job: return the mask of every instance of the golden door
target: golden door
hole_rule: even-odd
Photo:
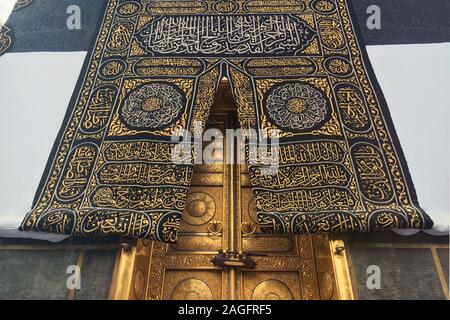
[[[335,254],[333,247],[343,245],[339,240],[330,242],[327,236],[275,236],[262,234],[258,227],[249,176],[245,166],[224,164],[223,159],[226,155],[227,150],[217,150],[213,157],[221,163],[197,165],[194,171],[193,183],[189,193],[177,243],[172,245],[148,241],[138,241],[129,254],[131,258],[116,269],[115,282],[119,282],[116,295],[111,298],[182,300],[195,299],[249,300],[258,299],[328,299],[351,298],[344,257],[341,250]],[[225,133],[225,129],[237,127],[236,117],[229,87],[224,81],[220,86],[215,105],[211,111],[208,127]],[[219,250],[245,254],[246,259],[257,264],[253,269],[240,266],[216,266],[211,261],[214,256],[218,255]],[[130,280],[126,281],[128,273]]]

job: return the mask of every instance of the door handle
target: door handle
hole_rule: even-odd
[[[214,265],[223,269],[226,267],[253,269],[256,267],[256,263],[252,257],[253,256],[267,256],[264,254],[245,252],[228,252],[223,250],[219,250],[218,254],[211,259],[211,261]]]
[[[215,220],[208,223],[207,228],[210,233],[214,235],[220,235],[223,229],[223,225],[221,221]]]
[[[257,228],[256,224],[255,224],[252,222],[243,222],[241,225],[241,231],[243,235],[244,236],[248,236],[253,234],[256,232]]]

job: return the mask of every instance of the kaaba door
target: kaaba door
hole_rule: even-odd
[[[339,280],[340,271],[336,272],[343,255],[334,259],[333,247],[341,242],[330,242],[326,236],[273,236],[261,234],[258,226],[249,177],[245,166],[217,163],[196,166],[192,186],[190,190],[177,244],[171,245],[154,242],[138,241],[137,246],[133,248],[133,261],[127,267],[130,274],[129,287],[124,289],[129,293],[115,298],[146,299],[223,299],[227,300],[240,299],[328,299],[351,298],[345,291],[349,285]],[[236,127],[234,108],[229,87],[226,83],[222,83],[213,109],[209,119],[209,127],[225,132],[226,129]],[[250,252],[265,255],[251,257],[257,264],[253,270],[237,267],[217,267],[210,261],[221,250],[237,252]],[[214,155],[220,161],[224,156],[225,150]]]

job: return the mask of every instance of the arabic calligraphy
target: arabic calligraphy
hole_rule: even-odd
[[[251,75],[258,76],[271,75],[275,74],[286,75],[312,75],[317,71],[317,67],[311,59],[304,57],[299,57],[297,58],[273,58],[269,59],[267,58],[253,59],[246,63],[246,69]]]
[[[264,105],[267,110],[267,115],[272,123],[286,131],[299,131],[308,130],[319,127],[326,119],[329,113],[329,107],[327,101],[323,92],[309,84],[298,82],[283,82],[271,88],[266,94],[264,100]]]
[[[97,150],[96,146],[89,144],[77,146],[68,157],[68,163],[66,168],[57,194],[62,199],[71,199],[81,195],[88,184],[89,178],[92,171],[95,159],[97,155]]]
[[[265,13],[269,12],[278,13],[296,13],[304,11],[305,7],[305,2],[302,0],[277,0],[276,2],[264,0],[248,0],[244,2],[244,6],[248,12],[257,13]]]
[[[350,191],[344,188],[329,188],[305,189],[297,189],[293,191],[288,191],[272,192],[256,190],[255,193],[255,201],[258,211],[271,212],[278,212],[295,211],[310,212],[328,210],[354,210],[356,201]]]
[[[133,67],[133,71],[138,75],[143,76],[148,76],[152,75],[157,76],[161,76],[168,75],[166,76],[183,74],[188,75],[196,75],[200,74],[203,70],[202,61],[195,59],[185,59],[179,58],[175,59],[165,58],[144,58],[135,63]]]
[[[93,206],[125,209],[142,210],[148,210],[162,208],[173,208],[181,211],[185,209],[187,189],[185,188],[163,187],[149,187],[127,186],[99,186],[91,195],[91,202]]]
[[[85,214],[81,223],[81,230],[82,234],[90,236],[103,235],[110,235],[114,234],[123,235],[130,235],[136,237],[146,237],[148,234],[152,225],[152,221],[148,214],[144,212],[123,211],[110,209],[96,209],[98,210],[93,210]]]
[[[160,129],[168,126],[174,123],[180,118],[185,102],[184,94],[179,88],[172,84],[166,83],[158,82],[144,85],[132,91],[128,98],[127,98],[121,111],[121,116],[125,123],[132,128],[139,128]]]
[[[360,90],[355,85],[344,83],[340,83],[335,89],[336,97],[343,121],[346,126],[352,130],[357,131],[365,131],[369,129],[371,125],[369,117],[364,98]]]
[[[349,76],[352,72],[353,68],[351,64],[347,59],[337,56],[333,56],[325,60],[324,65],[324,66],[328,72],[329,71],[332,75],[334,75],[338,77],[345,77]]]
[[[334,19],[323,19],[318,22],[319,27],[319,31],[323,42],[326,47],[336,50],[341,48],[345,46],[345,41],[344,36],[341,31],[340,25],[338,21]]]
[[[164,185],[168,184],[175,185],[182,185],[187,186],[191,180],[192,174],[192,167],[182,166],[172,164],[162,165],[150,163],[130,163],[122,162],[120,163],[109,163],[104,165],[99,171],[98,175],[100,183],[105,184],[120,184],[157,185]]]
[[[386,169],[380,152],[374,147],[366,143],[360,143],[353,147],[352,148],[351,153],[355,163],[356,171],[362,194],[369,200],[379,202],[385,202],[391,199],[393,195],[393,190],[386,174]]]
[[[126,17],[130,17],[135,15],[140,12],[141,6],[140,2],[136,1],[127,1],[129,2],[125,2],[118,6],[116,12],[120,15]]]
[[[153,159],[154,161],[167,162],[172,161],[172,146],[166,143],[145,141],[120,141],[116,142],[111,142],[106,145],[103,153],[107,161],[148,161],[148,159]]]
[[[337,141],[325,140],[323,141],[310,141],[290,144],[286,145],[274,146],[273,149],[278,155],[279,165],[294,164],[299,164],[306,163],[304,164],[319,162],[339,162],[343,160],[346,153]],[[250,152],[249,157],[256,160],[256,163],[261,163],[261,153],[254,153],[256,148],[247,148],[246,152]]]
[[[325,14],[329,14],[335,11],[336,7],[336,5],[334,1],[332,0],[314,0],[311,5],[313,9],[320,13]]]
[[[130,22],[125,21],[123,22],[119,22],[115,24],[112,28],[107,46],[108,49],[112,52],[119,52],[127,49],[129,44],[131,40],[132,34],[134,28],[134,24]]]
[[[256,55],[261,54],[292,55],[304,48],[312,39],[316,33],[306,24],[302,21],[289,15],[204,15],[200,16],[174,16],[162,17],[150,22],[138,32],[137,38],[142,47],[149,53],[156,55],[190,54],[215,56],[219,55],[236,56]]]
[[[204,13],[208,5],[206,2],[197,0],[186,0],[172,1],[151,1],[148,3],[147,10],[148,13],[157,15],[166,14],[197,14]]]
[[[299,213],[293,216],[291,225],[286,227],[281,224],[278,224],[283,233],[288,231],[294,234],[317,233],[335,233],[351,231],[363,231],[365,226],[361,222],[360,218],[356,214],[349,212],[344,212],[327,213],[315,213],[314,215],[302,213]],[[271,217],[270,216],[265,218],[267,219]]]
[[[66,234],[70,235],[73,234],[76,219],[76,215],[73,211],[69,209],[63,208],[49,211],[44,214],[39,218],[38,223],[40,230],[59,234]]]
[[[264,175],[259,167],[251,167],[250,170],[252,185],[258,185],[264,188],[278,190],[282,189],[295,188],[318,187],[323,186],[348,186],[350,179],[350,175],[343,165],[340,164],[324,163],[323,164],[311,165],[304,165],[284,167],[280,167],[276,175]]]
[[[81,126],[84,132],[95,132],[100,130],[105,127],[108,122],[113,105],[118,91],[116,87],[111,85],[105,85],[94,90],[87,108],[84,120]]]
[[[99,71],[100,76],[104,78],[105,79],[111,80],[115,79],[119,77],[125,72],[126,68],[126,63],[123,61],[119,59],[111,59],[106,61],[100,66]]]
[[[230,0],[218,0],[213,3],[213,10],[218,13],[229,13],[227,14],[234,12],[238,9],[239,5],[234,1]]]

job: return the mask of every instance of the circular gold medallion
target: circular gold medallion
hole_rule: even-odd
[[[153,111],[161,109],[162,105],[162,101],[160,98],[154,97],[149,97],[151,98],[147,98],[143,103],[143,107],[142,105],[143,110],[148,111]]]
[[[190,278],[192,279],[187,279],[180,282],[174,289],[171,295],[171,300],[211,300],[213,297],[212,292],[210,288],[206,283],[198,279],[194,279]]]
[[[187,223],[191,225],[202,225],[207,223],[214,217],[216,210],[216,206],[214,201],[212,197],[206,194],[201,192],[193,193],[187,196],[187,203],[185,211],[182,218]]]
[[[265,281],[264,281],[257,285],[252,294],[252,300],[293,300],[294,298],[292,293],[290,289],[282,282],[278,280],[270,279]]]
[[[291,98],[287,103],[287,107],[290,112],[295,113],[301,113],[307,110],[307,105],[304,99],[300,98]]]

